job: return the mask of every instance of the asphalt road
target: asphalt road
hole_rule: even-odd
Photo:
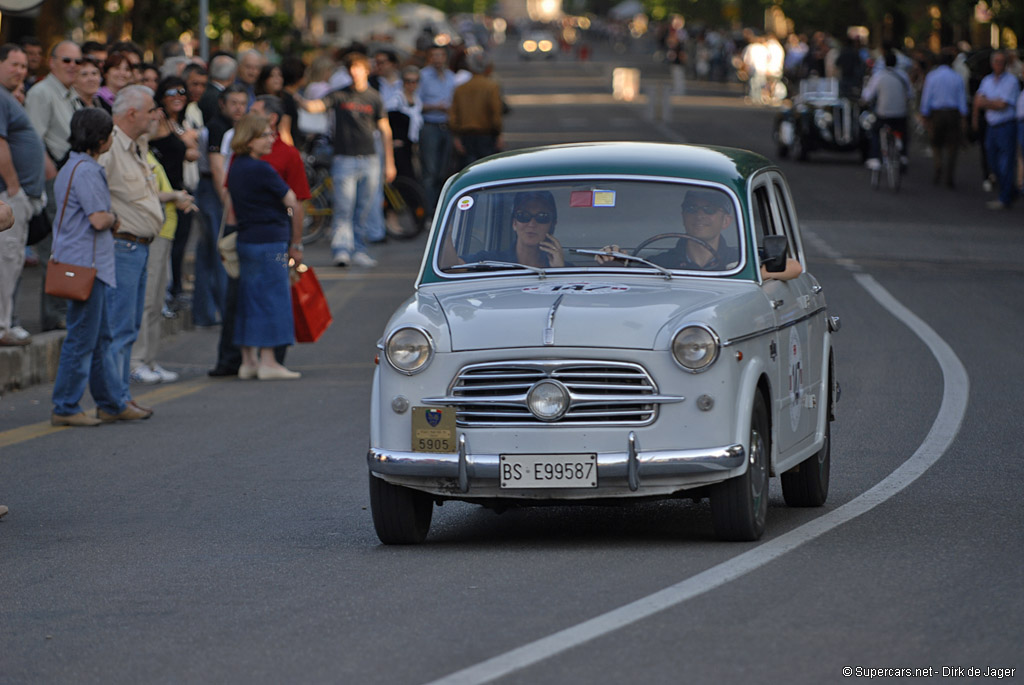
[[[833,435],[832,488],[823,510],[788,509],[774,480],[767,535],[757,544],[715,542],[707,503],[669,502],[614,508],[545,508],[500,514],[452,502],[437,510],[428,543],[411,549],[379,546],[368,511],[365,456],[375,344],[390,313],[410,292],[423,241],[388,244],[375,251],[382,264],[374,270],[335,270],[323,242],[307,250],[332,304],[335,323],[320,342],[290,351],[289,365],[304,372],[301,382],[276,384],[208,379],[218,332],[193,330],[168,341],[160,361],[184,376],[180,383],[139,389],[138,400],[157,408],[150,421],[85,430],[49,428],[49,385],[6,395],[0,402],[0,500],[12,509],[0,525],[0,683],[296,682],[371,683],[477,682],[497,675],[499,683],[744,682],[844,682],[843,669],[933,668],[1017,669],[1011,677],[1023,676],[1024,557],[1020,403],[1024,244],[1021,208],[999,214],[985,210],[975,147],[964,151],[955,193],[932,188],[927,160],[917,146],[901,193],[870,191],[866,172],[852,156],[817,154],[807,163],[783,161],[803,224],[808,263],[844,324],[835,341],[842,396]],[[740,146],[772,156],[771,111],[746,107],[733,88],[690,84],[687,97],[675,99],[669,121],[650,120],[661,108],[609,101],[609,54],[589,64],[498,62],[513,111],[508,121],[508,145],[612,139],[665,140]],[[886,293],[906,310],[884,307]]]

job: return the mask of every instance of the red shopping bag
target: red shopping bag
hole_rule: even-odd
[[[295,269],[292,279],[291,291],[296,341],[300,343],[317,341],[333,321],[326,297],[312,268],[305,265],[301,265]]]

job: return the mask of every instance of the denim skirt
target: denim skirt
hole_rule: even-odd
[[[233,342],[236,346],[253,347],[271,347],[294,344],[295,340],[288,267],[287,242],[265,243],[237,243],[240,267],[239,286]]]

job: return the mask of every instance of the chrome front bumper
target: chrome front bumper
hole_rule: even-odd
[[[469,454],[464,434],[459,436],[459,453],[435,453],[398,451],[370,448],[367,457],[370,472],[392,482],[439,494],[472,497],[545,497],[589,498],[672,493],[678,490],[723,480],[730,476],[728,472],[743,466],[746,454],[741,444],[706,449],[641,451],[634,433],[630,433],[625,452],[597,453],[598,487],[591,489],[557,490],[544,492],[501,489],[499,485],[500,454]]]

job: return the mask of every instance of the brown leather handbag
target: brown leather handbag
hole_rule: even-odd
[[[95,260],[96,237],[94,233],[93,256],[92,266],[86,266],[74,265],[57,261],[52,253],[47,265],[44,290],[47,295],[79,301],[85,301],[89,298],[96,275]],[[62,224],[74,174],[80,162],[72,170],[62,208],[60,220],[53,230],[54,236],[53,242],[55,247],[58,243],[58,232]]]

